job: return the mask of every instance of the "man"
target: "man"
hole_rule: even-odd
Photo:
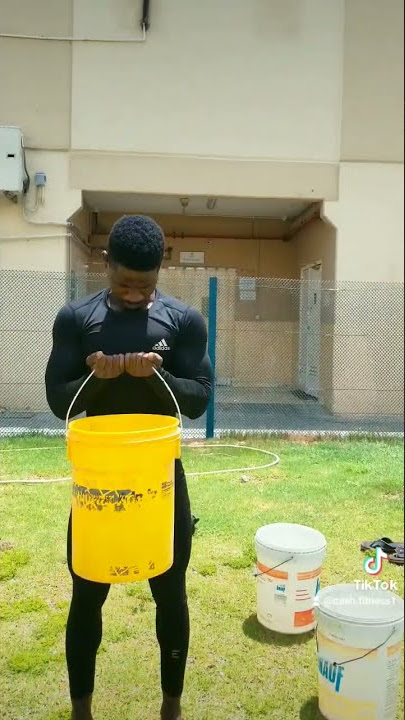
[[[53,329],[53,346],[46,370],[46,389],[49,406],[57,417],[64,419],[73,398],[91,369],[94,374],[76,400],[72,414],[98,415],[128,413],[175,414],[174,404],[166,388],[154,372],[156,368],[174,393],[182,413],[190,418],[197,418],[205,412],[211,394],[212,370],[206,351],[207,332],[204,320],[198,312],[175,299],[162,294],[156,287],[164,250],[164,237],[161,229],[151,218],[127,215],[116,222],[110,233],[108,251],[104,253],[110,288],[65,306],[58,312]],[[162,720],[181,720],[181,702],[189,640],[189,621],[185,577],[191,550],[192,523],[185,475],[180,461],[176,461],[174,565],[167,573],[150,581],[150,588],[157,607],[156,628],[161,654]],[[73,582],[73,592],[66,633],[66,652],[72,708],[72,720],[92,720],[91,705],[94,686],[96,655],[102,636],[102,607],[108,595],[109,585],[87,581],[74,574],[71,559],[71,517],[68,528],[68,563]]]

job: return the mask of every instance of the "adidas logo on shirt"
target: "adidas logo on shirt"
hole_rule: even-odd
[[[171,349],[170,348],[164,338],[161,341],[157,343],[153,346],[152,351],[157,351],[155,352],[164,351],[168,351]]]

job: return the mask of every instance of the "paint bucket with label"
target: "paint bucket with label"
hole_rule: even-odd
[[[326,720],[352,720],[352,718],[368,720],[395,720],[399,686],[404,625],[404,601],[392,592],[376,588],[366,589],[358,583],[338,585],[326,588],[318,594],[315,604],[317,632],[319,689],[319,708]]]
[[[318,531],[307,526],[285,523],[279,523],[262,527],[257,532],[255,540],[257,559],[257,620],[265,627],[276,632],[287,634],[300,634],[312,630],[315,626],[314,600],[320,586],[320,576],[327,545],[325,537]]]

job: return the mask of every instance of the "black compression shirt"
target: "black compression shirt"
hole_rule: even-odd
[[[212,369],[206,350],[207,335],[205,322],[200,313],[177,300],[156,291],[155,301],[148,310],[113,310],[107,305],[108,291],[104,290],[87,298],[69,303],[58,312],[53,329],[53,346],[46,370],[46,390],[49,406],[57,417],[64,419],[73,398],[90,371],[86,364],[87,356],[101,350],[107,355],[154,351],[164,359],[161,374],[175,395],[182,414],[192,419],[201,416],[207,407],[211,393]],[[125,374],[113,379],[100,379],[92,377],[80,394],[72,410],[72,416],[85,412],[89,415],[98,415],[132,413],[174,415],[176,410],[167,389],[155,375],[149,378],[135,378]]]

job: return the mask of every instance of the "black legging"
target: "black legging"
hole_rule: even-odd
[[[185,670],[188,652],[190,630],[185,578],[191,551],[192,525],[189,499],[185,476],[180,462],[176,462],[174,562],[171,569],[164,574],[151,580],[149,584],[156,604],[156,630],[161,652],[161,678],[162,690],[170,697],[180,697],[183,691]],[[66,632],[66,653],[71,699],[80,699],[92,694],[94,687],[96,656],[102,637],[102,608],[108,594],[110,585],[88,581],[76,575],[72,569],[71,516],[69,520],[67,545],[68,565],[73,581],[73,592]]]

